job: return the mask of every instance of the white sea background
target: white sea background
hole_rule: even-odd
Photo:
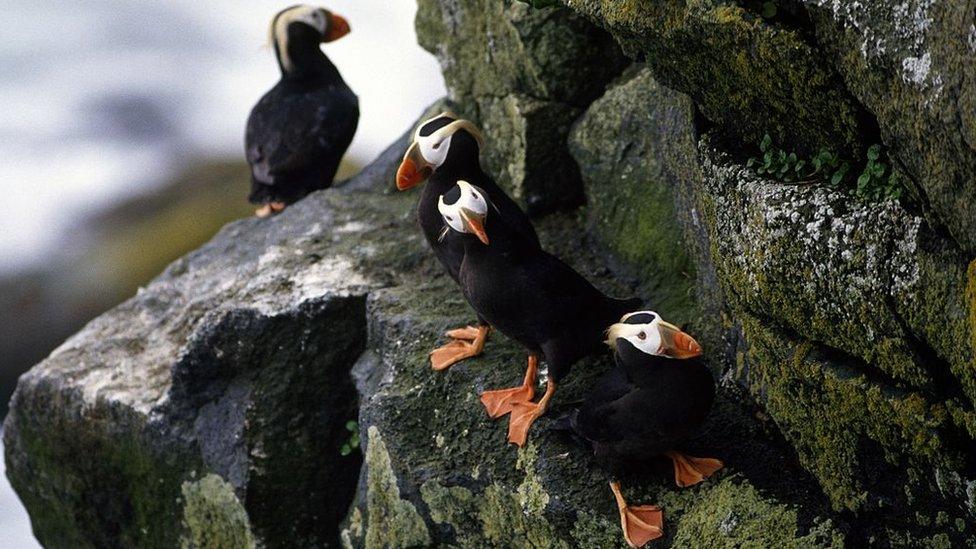
[[[241,154],[245,121],[252,104],[279,78],[271,49],[266,47],[267,25],[274,13],[291,2],[172,0],[166,2],[7,0],[2,5],[3,21],[0,40],[0,275],[44,264],[71,244],[71,234],[81,219],[125,198],[150,191],[192,159]],[[444,94],[444,85],[434,58],[417,46],[413,26],[416,5],[412,0],[332,0],[325,6],[348,19],[353,32],[324,49],[360,98],[361,118],[349,155],[365,164],[403,132],[425,106]],[[26,514],[4,476],[0,482],[0,542],[4,548],[36,547]]]

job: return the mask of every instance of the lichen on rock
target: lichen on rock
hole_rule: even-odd
[[[230,548],[253,549],[256,545],[250,527],[248,516],[242,504],[235,494],[233,487],[219,476],[211,473],[196,481],[186,481],[182,484],[183,510],[183,519],[189,535],[183,540],[183,546],[190,548]]]

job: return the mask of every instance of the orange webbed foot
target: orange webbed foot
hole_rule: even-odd
[[[526,442],[529,429],[534,422],[546,412],[549,402],[555,389],[555,383],[550,380],[547,385],[547,389],[539,403],[525,402],[516,402],[512,411],[508,433],[508,441],[522,447]]]
[[[627,504],[621,493],[619,483],[611,481],[610,485],[616,500],[620,516],[621,526],[625,539],[631,548],[638,549],[653,540],[663,536],[663,510],[655,505],[631,506]]]
[[[473,327],[468,325],[467,327],[448,331],[447,335],[452,338],[452,341],[430,352],[430,360],[432,368],[437,371],[442,371],[463,360],[480,355],[483,351],[485,341],[488,335],[490,328],[486,326]]]
[[[522,386],[514,388],[486,391],[480,395],[480,399],[490,417],[494,419],[504,416],[512,411],[515,403],[530,401],[534,398],[538,364],[538,358],[534,355],[530,354],[528,358],[528,365]]]
[[[712,458],[703,458],[685,455],[678,452],[668,452],[666,455],[673,460],[675,479],[676,485],[680,487],[687,487],[700,483],[725,466],[720,460]]]
[[[516,404],[530,401],[534,396],[534,385],[525,385],[517,387],[506,389],[487,391],[480,395],[480,399],[490,417],[496,419],[512,412]]]

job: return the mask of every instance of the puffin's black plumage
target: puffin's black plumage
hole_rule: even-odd
[[[448,113],[444,113],[422,124],[406,154],[397,174],[397,187],[404,191],[427,180],[418,202],[417,215],[423,234],[440,263],[455,282],[459,282],[459,271],[464,252],[462,235],[445,232],[444,222],[438,210],[438,198],[453,187],[459,178],[478,184],[498,208],[498,215],[513,227],[532,245],[538,247],[538,238],[530,220],[517,204],[482,170],[480,163],[481,136],[473,124]],[[431,366],[436,370],[443,370],[465,359],[480,355],[490,330],[489,322],[479,314],[478,325],[450,330],[445,334],[453,340],[430,352]]]
[[[279,29],[278,20],[286,15],[293,7],[279,13],[272,24],[272,34],[276,55],[282,74],[281,80],[259,100],[248,118],[245,142],[246,154],[252,173],[252,187],[249,200],[257,204],[267,204],[272,202],[293,203],[311,192],[331,185],[340,162],[356,131],[359,115],[358,99],[342,78],[337,68],[319,48],[325,38],[322,31],[302,21],[294,21]],[[287,32],[287,40],[279,40],[274,32]],[[341,21],[338,17],[321,10],[326,17]]]
[[[490,243],[485,246],[473,235],[454,232],[449,236],[460,237],[464,246],[464,254],[460,270],[460,283],[467,300],[477,312],[501,332],[519,342],[531,352],[541,354],[549,365],[549,378],[558,383],[568,374],[572,365],[583,357],[601,350],[605,328],[641,304],[639,299],[620,300],[606,296],[561,260],[545,251],[498,215],[494,204],[489,199],[489,212],[484,226]]]
[[[591,445],[598,463],[611,477],[616,478],[625,473],[627,469],[651,457],[682,449],[686,442],[698,434],[712,406],[715,392],[712,374],[699,357],[681,360],[645,354],[623,338],[615,342],[616,367],[600,379],[587,396],[583,405],[573,417],[572,429]]]
[[[457,282],[464,253],[465,235],[453,232],[444,232],[445,226],[444,221],[438,210],[438,198],[456,187],[457,180],[464,180],[482,189],[497,209],[497,215],[529,244],[537,248],[539,244],[538,237],[531,221],[522,209],[481,168],[478,142],[469,132],[461,130],[453,134],[449,150],[443,163],[432,173],[421,194],[417,209],[418,220],[426,239],[437,257],[452,278]],[[424,124],[417,133],[422,136],[428,136],[456,119],[449,116],[441,116]]]

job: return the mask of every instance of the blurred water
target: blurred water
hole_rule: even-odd
[[[279,77],[271,49],[265,47],[268,22],[274,13],[291,2],[263,2],[176,0],[170,2],[10,0],[3,3],[4,24],[0,36],[0,156],[4,159],[0,181],[0,272],[39,263],[65,241],[67,231],[78,218],[128,194],[141,192],[170,175],[180,163],[199,156],[241,154],[245,120],[252,105]],[[325,48],[360,98],[362,118],[349,154],[366,162],[405,129],[422,108],[445,92],[435,59],[417,46],[413,30],[415,3],[407,0],[332,0],[326,6],[349,19],[353,32]]]
[[[241,155],[245,120],[252,105],[279,78],[272,51],[265,47],[267,26],[273,14],[291,2],[173,0],[153,3],[124,0],[5,0],[2,7],[4,22],[0,35],[0,131],[0,273],[42,264],[56,251],[70,245],[70,231],[80,218],[126,196],[146,191],[167,178],[184,162],[207,155]],[[349,154],[367,162],[406,128],[427,104],[444,94],[444,84],[434,59],[416,45],[413,27],[415,3],[407,0],[331,0],[325,6],[348,18],[353,32],[325,49],[360,98],[361,121]],[[0,529],[3,548],[35,547],[27,517],[4,476],[0,476]]]

